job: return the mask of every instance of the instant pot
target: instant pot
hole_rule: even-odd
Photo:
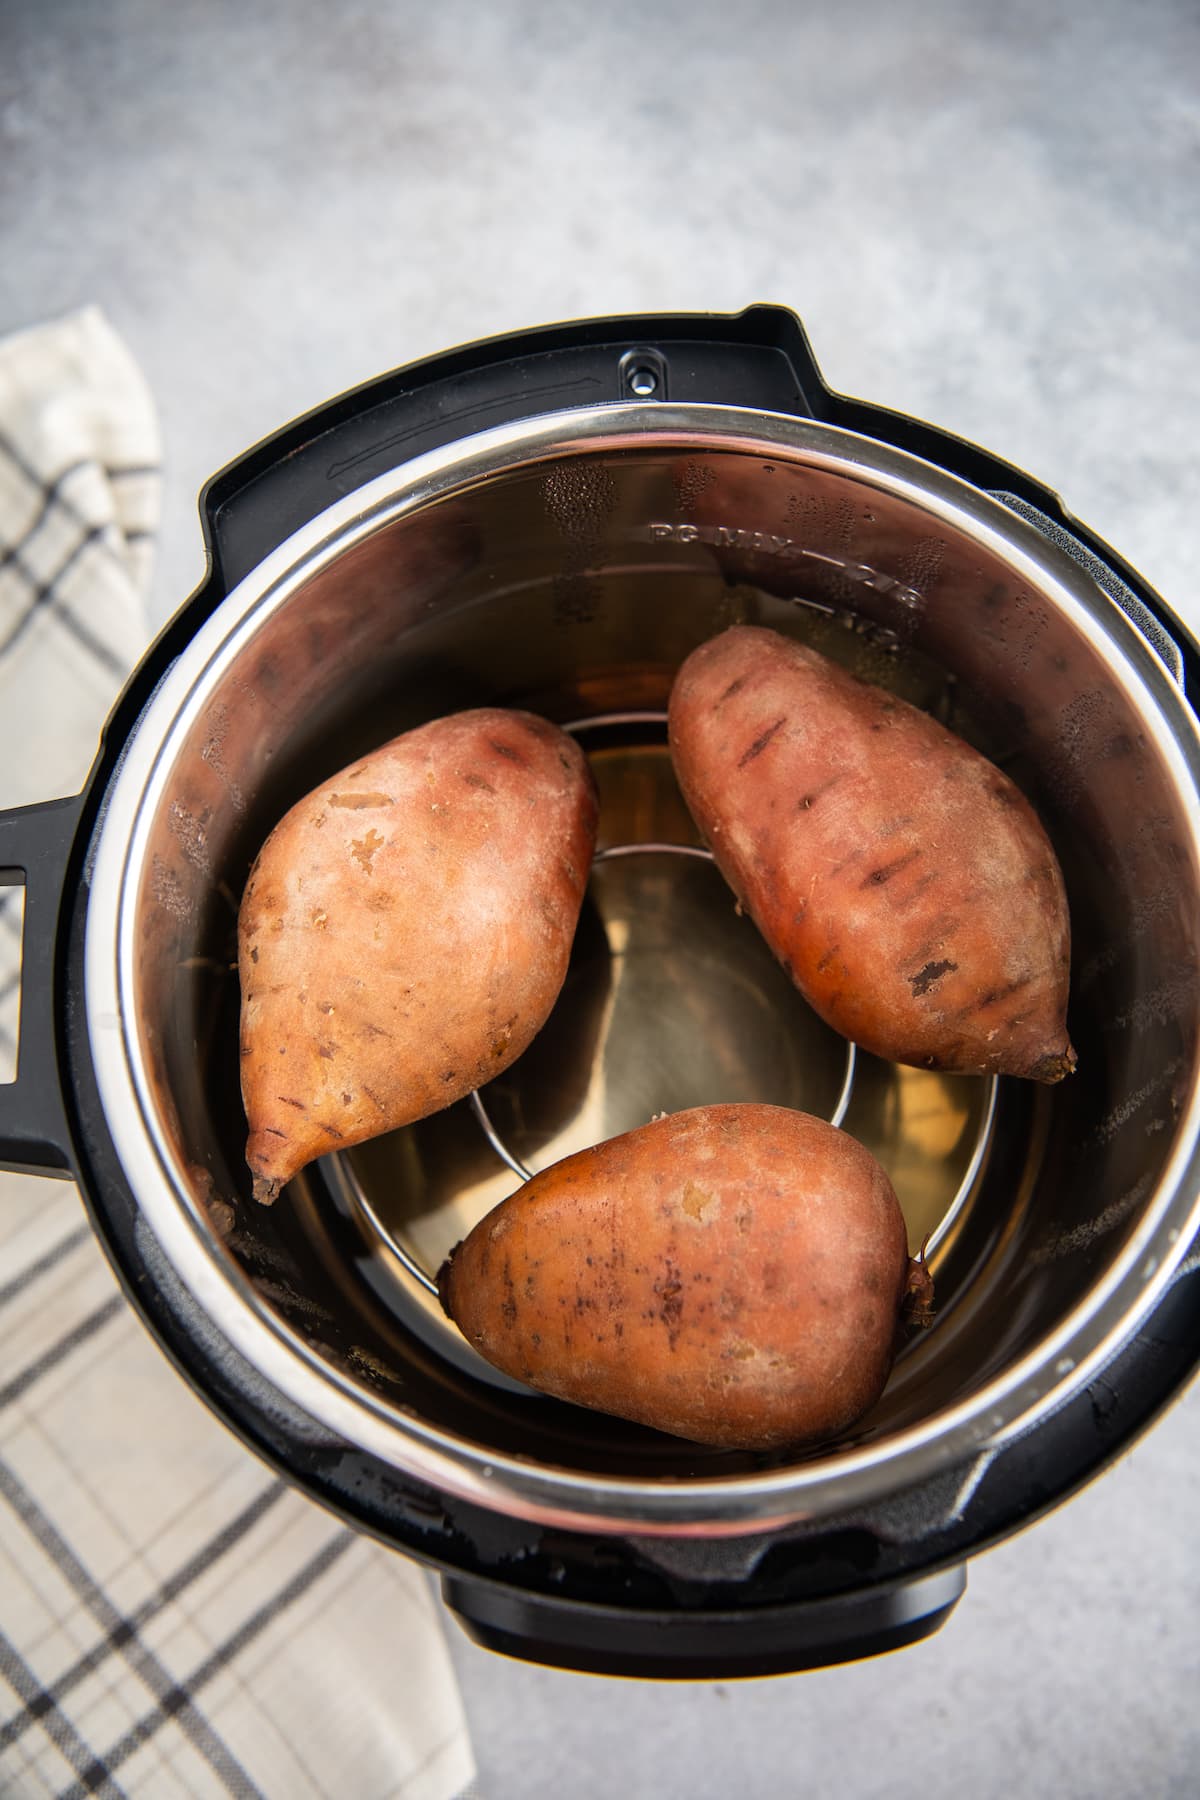
[[[963,1594],[967,1559],[1059,1502],[1109,1463],[1179,1390],[1200,1357],[1199,734],[1188,696],[1200,680],[1200,651],[1159,597],[1046,489],[968,442],[826,388],[796,317],[765,305],[739,315],[614,318],[555,326],[468,347],[382,377],[293,423],[214,478],[201,499],[209,572],[131,677],[81,796],[0,815],[0,872],[26,885],[18,1078],[0,1091],[0,1166],[74,1178],[130,1301],[184,1376],[235,1432],[317,1502],[440,1572],[448,1605],[481,1644],[559,1666],[656,1677],[787,1672],[900,1647],[935,1630]],[[834,1117],[884,1162],[937,1282],[937,1321],[905,1345],[881,1402],[842,1439],[799,1455],[706,1450],[535,1394],[484,1365],[439,1311],[432,1277],[450,1246],[530,1170],[673,1109],[721,1100],[766,1100]],[[251,1200],[238,1076],[236,908],[252,858],[277,818],[312,786],[401,730],[482,703],[527,708],[573,731],[589,757],[601,798],[599,849],[565,987],[545,1031],[502,1078],[442,1114],[309,1168],[269,1210]],[[929,710],[1003,766],[1036,805],[1064,867],[1074,932],[1070,1029],[1080,1067],[1057,1087],[939,1075],[857,1054],[811,1014],[735,907],[677,793],[666,746],[665,709],[674,670],[697,644],[736,621],[788,632]]]

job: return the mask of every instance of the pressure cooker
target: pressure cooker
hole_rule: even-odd
[[[962,1595],[968,1558],[1034,1520],[1102,1470],[1180,1389],[1200,1358],[1200,964],[1199,648],[1159,596],[1045,487],[967,441],[826,387],[796,316],[762,305],[739,314],[618,317],[556,325],[468,346],[386,375],[294,421],[214,477],[201,497],[207,571],[125,686],[82,794],[0,815],[0,877],[26,885],[18,1075],[0,1091],[0,1166],[74,1178],[127,1297],[184,1378],[247,1444],[321,1505],[440,1573],[447,1604],[480,1644],[556,1666],[652,1677],[718,1677],[800,1670],[908,1645],[939,1627]],[[884,1163],[936,1280],[936,1322],[905,1345],[881,1401],[841,1439],[801,1452],[750,1453],[699,1447],[534,1393],[484,1364],[440,1311],[433,1277],[448,1248],[530,1171],[669,1110],[746,1099],[797,1107],[837,1121]],[[576,734],[601,795],[597,854],[566,981],[546,1028],[509,1071],[442,1114],[312,1165],[267,1209],[251,1199],[238,1075],[237,906],[255,851],[289,805],[365,751],[434,716],[483,704],[528,708]],[[1038,808],[1064,871],[1074,931],[1070,1026],[1079,1070],[1055,1088],[896,1066],[855,1051],[812,1014],[731,900],[674,785],[664,725],[673,672],[700,642],[738,621],[790,633],[934,714],[1003,767]]]

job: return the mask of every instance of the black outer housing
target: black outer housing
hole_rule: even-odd
[[[1099,1473],[1177,1394],[1200,1361],[1200,1269],[1176,1281],[1151,1319],[1086,1390],[995,1458],[960,1510],[936,1486],[906,1496],[900,1525],[880,1531],[853,1520],[782,1528],[755,1537],[668,1541],[571,1531],[511,1519],[428,1487],[355,1448],[328,1440],[212,1334],[189,1295],[150,1245],[108,1134],[91,1062],[82,983],[89,852],[122,751],[160,678],[231,588],[289,535],[342,495],[408,458],[488,426],[545,412],[633,398],[632,371],[652,367],[659,399],[724,403],[818,419],[900,447],[988,491],[1015,495],[1090,552],[1144,604],[1182,650],[1186,684],[1200,683],[1200,651],[1150,588],[1100,540],[1067,515],[1055,495],[976,447],[913,419],[832,393],[823,383],[799,320],[783,309],[758,305],[737,316],[681,315],[604,319],[558,325],[470,346],[384,376],[295,421],[214,477],[201,498],[210,573],[145,656],[116,705],[87,788],[78,799],[0,815],[0,879],[24,872],[27,885],[19,1081],[0,1092],[0,1166],[77,1176],[95,1229],[132,1303],[176,1366],[232,1430],[287,1478],[353,1525],[442,1572],[446,1600],[475,1641],[534,1662],[638,1677],[711,1679],[797,1671],[902,1647],[940,1627],[965,1586],[965,1560],[1032,1521]]]

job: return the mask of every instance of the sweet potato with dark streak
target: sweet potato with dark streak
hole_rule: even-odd
[[[1052,846],[1029,802],[1003,772],[927,715],[777,632],[737,626],[697,648],[678,671],[668,708],[671,752],[682,792],[726,879],[801,992],[822,1018],[854,1043],[893,1061],[965,1073],[1006,1073],[1054,1083],[1076,1063],[1065,1024],[1070,968],[1070,928],[1064,884]]]
[[[715,1105],[668,1116],[548,1167],[484,1218],[450,1256],[438,1275],[443,1307],[476,1349],[498,1368],[546,1393],[690,1440],[729,1448],[770,1449],[827,1439],[846,1429],[874,1403],[886,1383],[905,1311],[928,1315],[932,1284],[923,1264],[909,1260],[903,1216],[887,1176],[869,1152],[842,1131],[809,1115],[767,1105]]]
[[[271,833],[251,872],[240,909],[241,1079],[249,1133],[246,1153],[257,1198],[267,1203],[308,1162],[441,1110],[510,1066],[544,1024],[564,979],[594,847],[597,803],[590,771],[576,742],[545,720],[526,713],[484,708],[448,716],[402,735],[302,798]]]

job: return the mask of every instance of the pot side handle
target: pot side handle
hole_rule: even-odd
[[[444,1576],[442,1597],[456,1621],[476,1644],[519,1660],[588,1673],[661,1680],[714,1680],[796,1673],[875,1656],[903,1648],[935,1633],[945,1622],[966,1589],[966,1566],[955,1564],[905,1580],[834,1596],[732,1610],[645,1612],[519,1590],[477,1577]]]
[[[635,401],[726,404],[809,417],[826,417],[832,404],[800,320],[785,308],[756,304],[737,314],[646,314],[571,321],[473,343],[387,373],[293,421],[213,476],[201,494],[201,513],[214,598],[228,592],[286,538],[336,501],[387,470],[483,429],[569,408]]]
[[[60,915],[63,909],[66,874],[83,800],[76,796],[0,812],[0,891],[17,885],[26,888],[19,971],[20,999],[16,1078],[0,1084],[0,1170],[72,1178],[73,1157],[58,1051],[55,1004]]]

